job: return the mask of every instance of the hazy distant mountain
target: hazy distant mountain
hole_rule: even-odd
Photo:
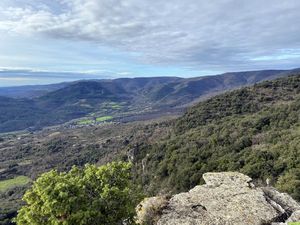
[[[20,86],[14,87],[0,87],[0,96],[4,96],[14,98],[32,98],[41,96],[49,92],[57,90],[66,86],[69,83],[57,83],[59,84],[39,85]]]
[[[6,96],[0,99],[0,132],[4,132],[25,129],[29,127],[39,128],[50,125],[58,124],[96,112],[104,116],[108,115],[107,109],[103,110],[103,104],[116,104],[109,112],[109,115],[113,114],[119,118],[125,115],[146,113],[159,110],[162,115],[175,107],[180,108],[200,100],[205,97],[214,95],[221,92],[256,83],[265,80],[270,80],[282,76],[286,76],[293,73],[293,71],[275,70],[266,70],[264,71],[259,71],[227,73],[221,75],[192,78],[162,77],[140,78],[126,78],[110,80],[91,80],[40,86],[28,86],[20,87],[0,88],[0,95]],[[115,109],[116,113],[112,110]]]

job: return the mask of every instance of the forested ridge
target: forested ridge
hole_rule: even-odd
[[[300,199],[300,75],[271,81],[267,81],[253,86],[230,92],[214,97],[191,108],[180,118],[172,123],[172,130],[168,136],[152,145],[145,144],[139,147],[136,162],[143,161],[145,168],[137,162],[137,178],[146,187],[148,192],[174,192],[185,191],[202,182],[201,178],[203,173],[213,171],[240,171],[254,178],[258,182],[265,184],[265,179],[270,179],[273,184],[283,191],[287,191],[295,198]]]
[[[270,80],[275,78],[288,76],[293,70],[263,70],[261,71],[255,71],[228,73],[214,76],[209,76],[190,78],[166,77],[130,78],[124,78],[108,80],[85,80],[73,82],[41,86],[30,86],[5,88],[0,88],[0,133],[22,130],[39,130],[47,126],[64,124],[73,120],[85,117],[90,117],[96,113],[98,117],[109,116],[117,121],[124,119],[128,121],[127,116],[139,114],[147,118],[147,114],[158,111],[160,112],[156,118],[167,114],[177,109],[173,107],[182,107],[205,97],[214,95],[218,93],[244,86],[253,84],[266,79]],[[129,121],[134,120],[134,117],[130,119]]]

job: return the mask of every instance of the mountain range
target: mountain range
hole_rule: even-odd
[[[125,118],[129,117],[129,121],[137,115],[146,116],[154,112],[156,116],[161,116],[175,112],[181,112],[183,108],[209,97],[225,91],[242,87],[266,80],[270,80],[280,77],[288,75],[298,70],[265,70],[258,71],[227,73],[221,75],[192,78],[164,77],[138,78],[125,78],[106,80],[84,80],[73,82],[48,85],[34,86],[7,87],[0,88],[0,132],[7,132],[21,130],[30,128],[34,130],[47,126],[61,124],[75,119],[84,118],[80,123],[89,123],[86,121],[101,121],[101,118],[110,118],[110,120],[121,121]]]
[[[289,193],[295,200],[300,200],[300,154],[299,150],[300,114],[300,73],[296,71],[288,76],[270,81],[265,81],[252,85],[223,93],[204,100],[188,108],[183,115],[175,118],[149,121],[139,121],[128,123],[104,123],[87,126],[71,128],[63,126],[56,129],[45,129],[35,132],[0,134],[0,182],[14,181],[19,183],[3,188],[0,192],[0,221],[8,221],[13,217],[22,204],[21,198],[25,190],[29,188],[30,181],[35,179],[41,174],[52,169],[67,171],[74,165],[81,167],[88,163],[99,165],[118,160],[131,161],[133,165],[132,173],[134,182],[141,186],[146,194],[150,196],[157,194],[173,194],[188,190],[197,185],[205,183],[202,176],[208,172],[233,171],[238,171],[252,177],[255,185],[259,186],[268,184],[276,187],[281,191]],[[98,81],[86,81],[92,85],[97,85],[92,96],[87,89],[82,91],[92,104],[94,95],[97,102],[101,95],[106,98],[114,98],[109,91],[117,92],[119,98],[126,99],[127,95],[123,96],[124,89],[115,89],[115,85],[110,84],[110,89],[101,89]],[[76,83],[37,98],[45,104],[56,94],[62,97],[62,89],[66,98],[59,99],[62,103],[78,101],[69,88],[81,84],[87,85],[83,82]],[[129,79],[127,83],[128,89],[136,87],[136,79]],[[27,99],[28,102],[34,103],[36,99]],[[14,101],[25,101],[24,99],[14,99]],[[148,86],[146,81],[142,87]]]

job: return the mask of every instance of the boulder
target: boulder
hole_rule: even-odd
[[[264,225],[279,224],[298,220],[300,207],[299,203],[286,194],[281,193],[270,187],[255,187],[251,178],[243,174],[236,172],[223,172],[219,173],[207,173],[202,176],[207,184],[196,186],[188,192],[175,195],[164,202],[163,207],[157,207],[160,209],[155,212],[154,220],[148,219],[147,224],[164,225]],[[141,206],[140,210],[147,214],[147,210]]]

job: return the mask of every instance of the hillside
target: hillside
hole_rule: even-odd
[[[0,140],[0,179],[4,181],[22,176],[34,179],[40,174],[53,168],[64,170],[70,169],[74,165],[82,166],[86,163],[102,164],[117,159],[134,161],[134,177],[137,183],[142,184],[147,194],[163,193],[177,193],[181,191],[186,191],[203,182],[202,175],[207,172],[218,171],[239,171],[252,177],[257,184],[265,184],[266,179],[280,190],[291,194],[295,199],[300,200],[300,160],[299,155],[300,137],[300,74],[289,77],[263,83],[218,95],[200,103],[191,108],[180,118],[164,121],[137,122],[125,124],[112,123],[73,129],[61,128],[54,130],[49,129],[31,134],[27,133],[4,135]],[[1,211],[14,213],[19,204],[20,198],[26,186],[11,188],[0,194],[0,198],[3,203]]]
[[[202,174],[211,171],[240,171],[252,177],[258,182],[264,183],[268,177],[273,184],[285,191],[289,192],[293,197],[300,199],[300,156],[299,152],[300,140],[299,136],[300,126],[300,75],[298,75],[273,81],[269,81],[249,87],[219,95],[190,108],[186,114],[172,123],[170,135],[158,140],[155,144],[139,146],[135,159],[137,163],[137,177],[144,186],[148,187],[149,192],[165,191],[178,192],[187,190],[202,182]],[[142,160],[146,167],[141,165]]]
[[[64,87],[69,84],[67,83],[57,83],[59,84],[39,85],[17,86],[15,87],[0,87],[0,96],[8,97],[13,98],[32,98],[41,96],[45,94],[59,89]]]
[[[178,115],[187,106],[206,98],[225,91],[249,85],[265,80],[287,75],[291,71],[272,70],[267,71],[260,71],[229,73],[222,75],[183,79],[184,78],[168,77],[140,78],[105,80],[94,80],[82,81],[52,85],[26,87],[6,88],[0,88],[0,94],[10,96],[20,97],[21,94],[25,98],[10,98],[6,97],[0,98],[0,132],[7,132],[26,129],[35,130],[40,129],[46,126],[61,124],[75,119],[79,119],[78,124],[83,124],[94,123],[105,118],[116,121],[125,121],[140,120],[158,117],[169,114]]]

